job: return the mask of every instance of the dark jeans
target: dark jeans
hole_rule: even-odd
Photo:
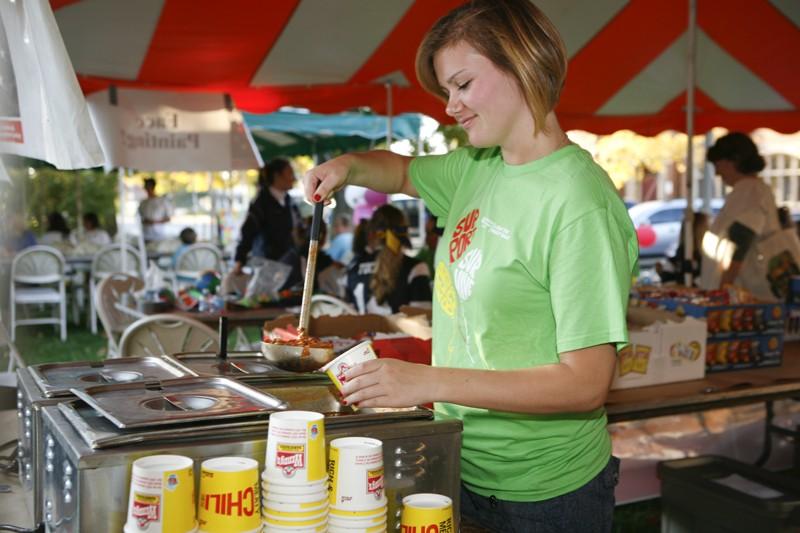
[[[619,459],[612,456],[608,463],[600,473],[587,483],[574,491],[548,500],[533,502],[515,502],[500,500],[493,496],[486,497],[473,493],[462,485],[460,498],[462,526],[477,526],[499,533],[581,532],[606,533],[611,531],[615,501],[614,496],[614,488],[618,482],[619,470]]]

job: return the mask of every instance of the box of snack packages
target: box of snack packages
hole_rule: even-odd
[[[629,344],[618,353],[616,369],[611,389],[622,389],[698,379],[702,379],[705,374],[706,320],[682,316],[667,311],[645,308],[630,307],[628,314]]]
[[[431,364],[431,339],[432,335],[430,321],[424,314],[411,316],[401,313],[386,316],[370,314],[360,315],[348,315],[312,317],[309,322],[309,331],[310,335],[331,340],[337,353],[341,352],[366,339],[370,339],[377,356],[399,359],[415,363]],[[294,315],[287,315],[264,323],[263,334],[265,338],[280,332],[295,333],[299,318]]]
[[[779,302],[760,302],[741,289],[707,290],[681,287],[640,289],[632,299],[632,303],[673,311],[681,316],[702,317],[706,319],[708,332],[706,358],[707,372],[717,372],[780,365],[788,312],[786,304]]]

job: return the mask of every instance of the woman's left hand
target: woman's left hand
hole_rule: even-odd
[[[431,402],[435,399],[434,388],[436,384],[433,378],[434,369],[427,365],[415,364],[393,359],[376,359],[357,365],[345,374],[346,380],[342,389],[343,399],[346,404],[361,407],[410,407]]]

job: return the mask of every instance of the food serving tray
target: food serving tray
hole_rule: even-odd
[[[162,427],[125,429],[119,428],[90,406],[78,399],[58,404],[60,410],[88,446],[94,449],[105,449],[129,445],[190,439],[194,440],[201,439],[228,438],[233,434],[252,433],[266,436],[267,414],[261,416],[231,420],[200,422],[194,424]]]
[[[251,388],[243,383],[223,377],[192,377],[154,382],[133,383],[120,385],[104,385],[72,390],[75,395],[95,409],[119,428],[140,428],[162,425],[246,417],[286,409],[287,404],[271,394]]]
[[[46,397],[60,397],[72,395],[71,389],[82,389],[103,384],[116,384],[193,377],[197,375],[190,369],[171,362],[169,358],[150,356],[146,357],[131,357],[92,362],[88,361],[61,363],[41,364],[29,367],[30,373]]]
[[[266,379],[277,381],[328,381],[327,375],[320,373],[305,373],[293,372],[281,369],[268,361],[261,352],[245,351],[247,352],[229,352],[226,359],[222,361],[214,352],[179,353],[172,356],[179,365],[200,376],[227,377],[246,382],[259,381]]]

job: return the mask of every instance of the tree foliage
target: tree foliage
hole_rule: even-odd
[[[45,232],[47,215],[52,212],[59,212],[65,217],[71,230],[77,228],[81,213],[95,212],[98,216],[101,226],[113,233],[116,229],[117,176],[116,172],[106,173],[101,169],[70,170],[59,170],[49,165],[36,161],[19,158],[8,170],[12,181],[10,189],[6,196],[9,207],[18,210],[25,209],[24,216],[29,227],[36,233]]]

